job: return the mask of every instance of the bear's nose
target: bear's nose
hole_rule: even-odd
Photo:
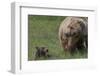
[[[73,46],[72,48],[72,45],[68,45],[64,48],[67,50],[72,50]]]
[[[67,50],[71,50],[72,46],[70,45],[65,47]]]

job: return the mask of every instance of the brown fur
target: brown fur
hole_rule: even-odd
[[[88,44],[87,43],[87,37],[88,35],[87,30],[88,32],[87,28],[88,30],[87,25],[87,20],[89,20],[85,17],[68,17],[64,19],[61,24],[59,28],[59,39],[62,46],[65,51],[72,51],[76,49],[88,48],[87,47]]]

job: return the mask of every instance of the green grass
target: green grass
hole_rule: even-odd
[[[60,23],[66,18],[62,16],[43,16],[29,15],[28,18],[28,60],[34,60],[35,58],[34,53],[35,55],[36,49],[35,47],[38,46],[44,46],[48,48],[49,50],[49,54],[53,56],[49,58],[46,58],[42,57],[37,59],[40,60],[46,60],[51,59],[49,60],[54,59],[70,59],[83,58],[87,58],[87,52],[82,53],[82,54],[78,52],[76,52],[72,57],[69,53],[65,53],[61,46],[59,42],[58,35],[58,31]]]

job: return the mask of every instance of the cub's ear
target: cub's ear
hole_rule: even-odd
[[[39,50],[39,47],[34,47],[38,50]]]
[[[45,48],[45,51],[48,52],[48,48]]]

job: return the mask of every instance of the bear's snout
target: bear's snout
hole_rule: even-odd
[[[71,45],[69,45],[64,48],[68,51],[74,50],[72,49],[75,48]]]

